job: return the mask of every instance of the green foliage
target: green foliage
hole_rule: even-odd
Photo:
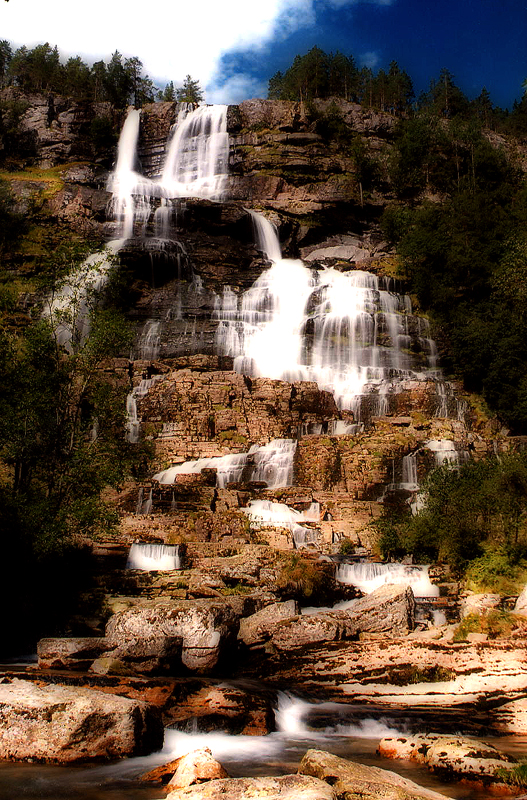
[[[384,558],[398,558],[407,553],[411,553],[416,561],[446,561],[459,571],[474,566],[473,578],[491,581],[492,575],[497,579],[499,571],[511,578],[521,574],[516,568],[527,544],[527,455],[523,452],[477,462],[470,462],[458,468],[444,466],[431,472],[423,487],[425,506],[418,514],[403,513],[386,515],[375,524],[380,533],[380,548]]]
[[[204,100],[204,95],[198,80],[194,80],[191,76],[187,74],[182,87],[178,89],[176,94],[178,102],[189,103],[197,106]]]
[[[27,229],[27,223],[23,215],[19,213],[15,210],[15,202],[9,186],[6,181],[0,179],[0,256],[5,252],[13,248]]]
[[[354,553],[355,549],[355,544],[349,539],[345,538],[340,541],[339,551],[341,555],[349,555]]]
[[[495,777],[507,784],[524,790],[527,786],[527,761],[525,760],[509,768],[503,767],[498,768],[495,773]]]
[[[325,573],[319,562],[315,562],[296,553],[293,553],[284,559],[283,565],[277,579],[276,585],[278,590],[283,596],[295,598],[301,602],[311,600],[324,593],[325,583]]]
[[[469,633],[484,633],[491,639],[508,637],[518,625],[518,621],[511,612],[496,610],[492,610],[487,613],[481,615],[473,613],[464,618],[454,631],[453,641],[456,642],[466,641]]]
[[[62,94],[79,100],[108,101],[121,109],[131,102],[138,107],[154,99],[156,90],[150,78],[142,74],[143,66],[141,61],[136,57],[125,58],[116,50],[107,64],[103,61],[98,61],[91,67],[82,60],[80,56],[72,56],[63,64],[57,47],[51,47],[49,43],[40,44],[31,49],[26,46],[19,47],[13,54],[8,42],[4,40],[0,42],[0,85],[7,84],[18,87],[25,92],[41,92]]]
[[[466,572],[465,581],[468,589],[477,592],[490,592],[510,595],[519,594],[527,582],[527,562],[521,557],[524,553],[522,547],[516,547],[508,550],[501,546],[492,546],[483,545],[483,555],[471,561]]]

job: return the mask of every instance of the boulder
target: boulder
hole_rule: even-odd
[[[301,762],[299,769],[300,774],[316,777],[326,782],[334,788],[336,797],[348,800],[377,800],[381,798],[385,800],[445,800],[445,795],[425,788],[395,773],[375,767],[349,761],[323,751],[313,750],[308,750]]]
[[[160,748],[163,742],[163,728],[157,712],[146,703],[86,688],[44,684],[37,685],[29,681],[16,679],[0,686],[0,759],[66,763],[144,755]]]
[[[378,750],[380,755],[390,758],[410,760],[424,765],[434,772],[450,780],[468,780],[486,784],[494,782],[496,769],[514,765],[515,760],[497,750],[492,746],[474,738],[434,734],[418,735],[410,736],[386,737],[381,740]]]
[[[174,790],[167,795],[168,800],[216,800],[220,797],[224,800],[277,800],[337,800],[334,791],[328,784],[318,779],[301,775],[285,775],[277,777],[260,777],[214,780],[202,784]]]
[[[522,616],[527,616],[527,584],[520,594],[517,599],[513,610],[515,614]]]
[[[460,603],[460,617],[464,618],[471,614],[478,614],[483,615],[492,610],[497,609],[501,605],[502,599],[501,595],[490,593],[477,593],[470,594],[463,598]]]
[[[499,733],[508,734],[523,735],[527,734],[527,698],[523,697],[503,704],[493,709],[493,726]]]
[[[191,752],[183,756],[179,761],[175,772],[168,784],[169,789],[178,789],[212,780],[227,778],[229,777],[228,773],[217,760],[213,758],[210,748],[203,748]]]
[[[289,600],[284,602],[274,603],[265,607],[254,614],[241,620],[238,636],[238,639],[248,646],[260,645],[270,638],[271,633],[277,622],[298,615],[298,603],[294,600]]]
[[[158,603],[148,607],[142,606],[134,607],[115,614],[108,622],[106,633],[110,651],[108,655],[130,664],[135,670],[145,674],[154,674],[160,672],[181,673],[182,668],[199,673],[208,673],[213,671],[229,643],[235,640],[238,629],[238,615],[230,603],[221,600],[201,600]]]
[[[383,585],[367,596],[358,599],[345,611],[326,611],[309,615],[298,616],[276,623],[272,631],[270,640],[275,650],[284,651],[346,639],[357,639],[360,634],[380,634],[392,638],[408,634],[415,626],[415,601],[411,588],[398,585]]]

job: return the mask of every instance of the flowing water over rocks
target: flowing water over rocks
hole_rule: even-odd
[[[365,231],[367,220],[338,213],[337,204],[352,204],[352,165],[343,162],[339,180],[323,173],[316,198],[267,173],[275,148],[286,148],[306,166],[305,147],[319,167],[325,157],[319,135],[302,129],[301,109],[252,100],[237,109],[220,107],[183,108],[170,132],[168,104],[162,104],[164,141],[150,139],[153,111],[130,111],[122,131],[115,170],[110,177],[114,246],[136,302],[129,314],[137,333],[132,353],[105,366],[128,391],[126,437],[129,447],[148,442],[153,456],[115,499],[122,519],[120,540],[95,542],[92,551],[101,564],[96,591],[105,598],[105,614],[82,621],[79,638],[42,639],[33,680],[143,699],[158,710],[167,728],[163,750],[141,759],[82,772],[65,784],[70,798],[159,796],[159,790],[119,783],[195,748],[208,746],[232,776],[271,775],[268,791],[278,791],[276,776],[295,769],[309,746],[331,750],[357,761],[386,766],[374,753],[381,737],[423,732],[526,733],[524,636],[497,642],[452,644],[450,627],[419,618],[414,597],[425,597],[431,608],[452,616],[457,613],[456,582],[436,568],[365,562],[378,545],[374,522],[390,502],[403,501],[418,509],[420,483],[434,465],[455,465],[514,445],[475,425],[457,386],[444,380],[428,321],[415,315],[403,286],[384,273],[389,255],[376,230]],[[325,232],[301,222],[315,207],[330,209],[344,230]],[[26,766],[27,796],[58,798],[62,792]],[[297,588],[313,571],[323,576],[309,608],[299,613]],[[418,766],[400,761],[396,769],[426,785],[441,785]],[[292,785],[297,793],[309,769],[309,781],[323,759],[311,755]],[[454,797],[487,798],[474,788],[442,787]],[[280,131],[262,132],[263,109]],[[365,120],[350,107],[345,111],[359,127]],[[354,765],[356,782],[373,780]],[[100,795],[80,785],[105,784]],[[84,322],[64,339],[83,336]],[[333,799],[333,789],[326,783],[318,789]],[[246,210],[255,198],[261,211]]]

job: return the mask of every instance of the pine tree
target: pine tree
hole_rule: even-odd
[[[204,99],[204,94],[199,84],[199,80],[194,80],[188,73],[182,87],[177,90],[177,101],[191,104],[197,107]]]

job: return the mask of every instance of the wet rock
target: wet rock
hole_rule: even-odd
[[[44,684],[40,685],[18,679],[0,686],[0,758],[12,760],[28,760],[70,763],[88,760],[119,758],[147,754],[161,747],[163,740],[163,728],[157,712],[144,702],[116,696],[91,689]]]
[[[207,684],[190,691],[186,696],[180,696],[166,706],[164,714],[165,725],[180,727],[192,721],[197,722],[199,731],[222,731],[226,733],[244,735],[265,735],[274,729],[274,715],[273,711],[274,697],[265,693],[255,692],[225,683]]]
[[[500,752],[491,745],[472,738],[455,736],[433,734],[419,735],[412,736],[386,737],[380,741],[378,750],[379,754],[389,758],[410,760],[424,765],[432,771],[450,780],[467,780],[487,785],[495,781],[496,770],[513,766],[516,760]]]
[[[321,780],[301,775],[285,775],[277,777],[262,777],[215,780],[199,785],[173,791],[167,796],[168,800],[217,800],[219,796],[224,800],[273,800],[336,800],[333,789]]]
[[[169,790],[182,788],[196,784],[200,784],[207,781],[229,778],[228,773],[218,761],[213,758],[210,748],[202,748],[187,754],[180,759],[175,772],[168,784]]]
[[[385,800],[444,800],[446,796],[420,786],[412,781],[386,770],[353,762],[319,750],[308,750],[301,762],[299,769],[300,774],[313,776],[325,781],[334,788],[335,797],[350,800],[377,800],[381,798]]]

